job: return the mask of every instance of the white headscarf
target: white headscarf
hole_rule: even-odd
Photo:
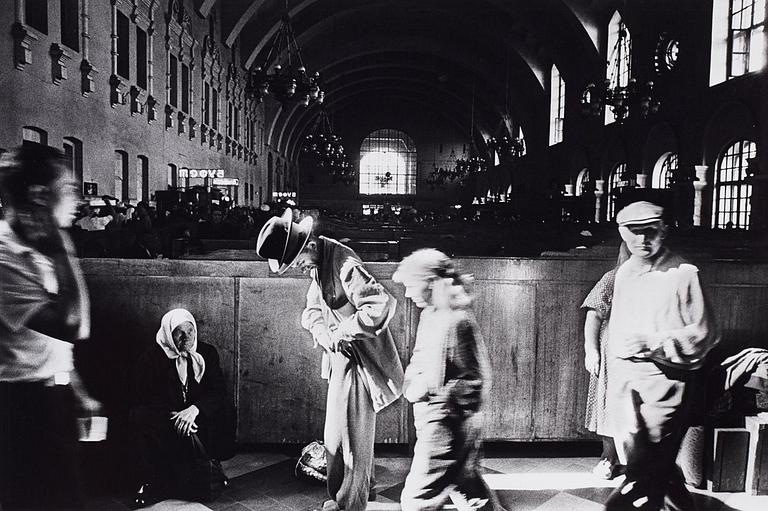
[[[170,311],[165,314],[162,319],[160,328],[156,335],[156,341],[163,350],[169,359],[175,359],[176,369],[181,382],[184,386],[187,382],[187,363],[188,359],[192,361],[194,377],[197,382],[201,380],[205,370],[205,362],[202,356],[196,352],[197,344],[197,328],[195,320],[191,313],[185,309],[178,308]],[[194,339],[191,347],[188,352],[180,353],[175,345],[172,337],[172,333],[175,328],[185,322],[189,322],[193,325],[194,333]]]

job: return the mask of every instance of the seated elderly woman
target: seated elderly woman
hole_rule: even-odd
[[[234,438],[228,420],[231,408],[227,400],[224,378],[216,349],[210,344],[198,342],[196,322],[191,313],[184,309],[174,309],[164,315],[154,343],[140,358],[133,375],[133,405],[129,417],[135,440],[136,469],[140,486],[134,500],[135,508],[149,505],[163,497],[179,496],[189,498],[189,488],[182,488],[180,474],[189,474],[197,453],[193,444],[193,436],[198,438],[210,458],[221,459],[231,456],[227,451],[233,446]]]

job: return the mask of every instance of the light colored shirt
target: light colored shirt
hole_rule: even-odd
[[[75,225],[86,231],[98,231],[105,230],[106,226],[114,219],[111,215],[108,215],[103,217],[85,217],[80,219],[75,222]]]
[[[622,358],[652,359],[663,364],[692,370],[701,366],[707,353],[719,340],[715,326],[707,308],[698,276],[698,268],[663,248],[652,264],[639,258],[632,257],[616,271],[613,299],[609,327],[608,354]]]
[[[41,309],[52,302],[58,292],[58,284],[52,261],[42,254],[22,242],[5,221],[0,221],[0,382],[46,381],[73,370],[72,344],[51,337],[26,327],[26,323]]]

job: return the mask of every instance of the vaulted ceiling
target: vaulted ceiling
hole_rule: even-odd
[[[280,19],[287,10],[307,69],[321,72],[329,114],[350,110],[369,111],[379,103],[402,105],[404,117],[423,107],[440,113],[445,121],[468,132],[471,120],[477,133],[494,134],[508,117],[525,128],[544,121],[535,113],[548,105],[547,89],[551,65],[555,63],[567,81],[568,75],[583,76],[584,68],[599,70],[601,63],[597,31],[608,0],[196,0],[198,11],[205,16],[213,12],[220,16],[223,41],[237,49],[243,66],[249,69],[263,64],[272,38],[280,26]],[[290,156],[295,156],[319,108],[288,105],[276,115],[269,129],[271,143]]]

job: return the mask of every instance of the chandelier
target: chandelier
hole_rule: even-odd
[[[333,178],[334,182],[341,181],[348,185],[356,179],[356,173],[350,161],[339,136],[333,133],[330,120],[324,109],[321,109],[310,133],[305,137],[302,149],[302,153],[316,160],[317,166],[326,169]]]
[[[648,81],[641,85],[636,79],[630,76],[629,62],[631,47],[629,34],[623,22],[619,26],[617,40],[612,50],[610,60],[612,67],[608,78],[600,85],[593,83],[587,85],[582,95],[581,101],[582,111],[585,115],[600,116],[606,106],[610,108],[617,121],[622,122],[630,114],[630,110],[637,111],[644,120],[650,114],[655,114],[659,110],[660,102],[654,95],[654,81]]]
[[[485,158],[482,158],[478,156],[472,156],[468,159],[462,158],[456,159],[456,171],[463,179],[469,175],[476,174],[487,170],[488,164]]]
[[[450,182],[451,183],[458,179],[460,180],[466,176],[462,176],[457,172],[456,163],[457,160],[455,151],[452,147],[446,166],[437,167],[437,165],[433,163],[433,169],[426,179],[426,183],[433,189],[437,186],[443,186]]]
[[[325,93],[321,90],[319,73],[310,74],[304,65],[301,56],[300,49],[296,40],[288,13],[282,16],[280,28],[273,38],[263,66],[257,66],[250,72],[246,90],[250,97],[259,102],[269,94],[282,103],[294,101],[308,107],[312,102],[323,103]],[[280,59],[284,51],[286,57]],[[271,64],[271,69],[267,70]]]
[[[489,150],[497,152],[500,157],[507,154],[511,155],[513,158],[517,158],[523,155],[524,149],[524,141],[520,138],[512,138],[505,134],[499,137],[490,137],[486,142]]]

